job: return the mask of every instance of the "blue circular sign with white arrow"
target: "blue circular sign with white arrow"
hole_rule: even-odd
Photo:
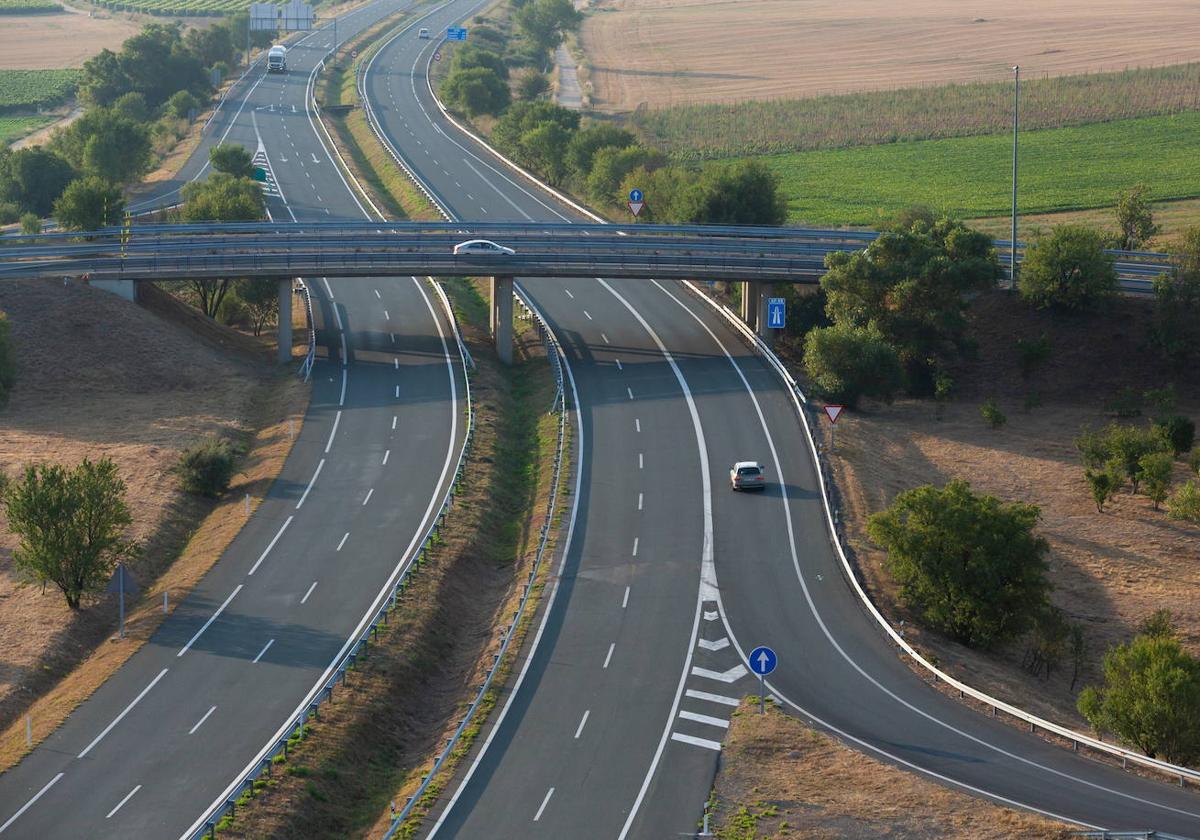
[[[643,202],[644,198],[643,192],[639,189],[633,189],[629,191],[629,201],[636,203]]]
[[[769,647],[764,646],[760,646],[752,650],[748,657],[751,669],[756,674],[760,676],[764,676],[768,675],[774,671],[777,665],[777,656],[774,650]]]

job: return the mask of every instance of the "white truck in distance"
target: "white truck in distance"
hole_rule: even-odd
[[[267,66],[268,72],[286,72],[286,48],[281,45],[275,45],[270,48],[267,58]]]

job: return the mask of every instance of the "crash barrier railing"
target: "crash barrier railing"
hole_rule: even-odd
[[[1091,838],[1097,838],[1097,840],[1191,840],[1184,837],[1152,830],[1144,831],[1100,831],[1073,832],[1071,836]]]
[[[1028,724],[1031,732],[1040,729],[1054,734],[1072,743],[1075,750],[1081,745],[1120,759],[1123,768],[1130,762],[1174,778],[1182,785],[1187,780],[1200,783],[1200,771],[1152,758],[1053,723],[999,700],[944,673],[922,656],[890,625],[871,600],[859,581],[844,549],[840,532],[840,513],[831,500],[832,480],[827,467],[823,465],[806,409],[808,401],[794,378],[770,348],[737,316],[690,281],[683,284],[710,305],[738,331],[763,358],[786,385],[805,432],[811,453],[821,478],[821,494],[827,527],[845,576],[866,608],[896,645],[936,679],[958,691],[961,697],[968,696],[990,707],[994,716],[1000,710]],[[426,71],[426,86],[445,119],[506,167],[567,206],[598,223],[606,222],[600,216],[544,182],[505,156],[453,117],[436,96]]]
[[[521,585],[520,599],[510,621],[501,630],[499,651],[493,654],[482,683],[477,688],[466,712],[435,758],[429,771],[421,777],[418,787],[407,799],[403,807],[395,813],[383,837],[390,840],[410,816],[427,791],[434,778],[444,766],[461,741],[464,731],[469,727],[492,686],[510,648],[517,630],[531,600],[538,574],[547,556],[558,502],[567,441],[567,420],[569,411],[564,398],[558,411],[559,421],[549,497],[536,551],[527,579]],[[514,292],[514,297],[533,322],[543,342],[560,394],[563,388],[563,371],[562,350],[544,318],[531,304],[519,286]]]
[[[310,291],[302,278],[296,278],[301,288],[305,303],[306,317],[308,336],[308,346],[305,358],[302,363],[297,375],[306,383],[310,380],[312,368],[315,362],[316,344],[315,322]]]
[[[463,481],[465,463],[472,447],[475,425],[469,375],[464,359],[463,371],[466,412],[466,430],[452,480],[440,507],[419,545],[388,584],[349,639],[343,653],[326,672],[276,735],[185,835],[193,840],[216,839],[218,822],[226,816],[234,817],[240,797],[254,790],[254,784],[263,774],[270,775],[277,756],[286,756],[292,743],[303,739],[306,722],[311,718],[319,720],[319,707],[323,701],[331,699],[338,683],[345,685],[351,671],[378,633],[380,626],[388,625],[388,618],[413,577],[425,563],[428,552],[439,539],[445,518]],[[448,320],[454,323],[454,313],[442,296]]]

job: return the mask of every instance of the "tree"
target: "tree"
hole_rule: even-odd
[[[11,337],[10,326],[5,313],[0,310],[0,408],[6,404],[10,393],[16,381],[16,353]]]
[[[1200,354],[1200,225],[1186,230],[1173,247],[1174,264],[1169,272],[1161,275],[1153,281],[1155,301],[1155,323],[1153,331],[1154,342],[1166,358],[1175,363],[1184,363]]]
[[[33,146],[15,151],[0,158],[0,199],[14,202],[22,212],[30,212],[40,216],[50,215],[54,202],[62,193],[68,184],[78,176],[72,164],[58,154],[42,146]]]
[[[1097,434],[1085,428],[1075,442],[1078,451],[1085,466],[1094,469],[1115,465],[1125,479],[1131,483],[1132,492],[1136,493],[1141,479],[1139,464],[1144,455],[1167,450],[1168,444],[1151,428],[1142,428],[1115,423],[1111,423]]]
[[[559,185],[567,174],[566,153],[570,135],[560,124],[552,122],[545,122],[525,133],[520,139],[521,161],[542,175],[552,185]]]
[[[1098,512],[1102,513],[1104,504],[1114,496],[1124,484],[1124,473],[1119,464],[1114,461],[1109,463],[1098,469],[1085,469],[1085,478],[1089,485],[1090,490]]]
[[[124,196],[120,189],[109,182],[94,175],[89,175],[71,182],[54,205],[54,216],[65,229],[90,231],[119,224],[124,210]]]
[[[146,122],[150,117],[144,94],[132,90],[117,98],[110,107],[112,112],[136,123]]]
[[[1144,184],[1139,184],[1119,194],[1116,209],[1116,216],[1120,233],[1120,248],[1126,250],[1139,250],[1160,230],[1153,220],[1152,209],[1147,199],[1148,187]]]
[[[1195,480],[1190,480],[1176,488],[1167,501],[1168,516],[1172,519],[1182,520],[1200,525],[1200,484]]]
[[[184,186],[182,193],[183,200],[182,219],[189,222],[214,221],[255,221],[265,217],[265,204],[260,186],[253,180],[218,171],[204,181],[194,181]],[[210,318],[215,318],[231,287],[231,278],[214,279],[192,279],[188,282],[202,312]]]
[[[1154,429],[1170,449],[1172,453],[1177,456],[1186,453],[1192,449],[1195,437],[1195,423],[1190,418],[1180,415],[1172,415],[1154,420]]]
[[[84,63],[80,82],[78,88],[79,95],[82,101],[93,106],[105,106],[110,104],[118,97],[130,89],[130,82],[121,66],[119,55],[106,48]]]
[[[1160,504],[1166,497],[1170,486],[1173,469],[1173,460],[1171,454],[1163,451],[1147,453],[1138,460],[1138,475],[1147,495],[1152,501],[1154,510],[1158,510]]]
[[[630,132],[609,124],[600,123],[591,125],[578,131],[572,136],[568,145],[566,157],[568,167],[573,177],[581,184],[592,170],[593,161],[597,152],[603,148],[625,149],[635,144],[635,138]]]
[[[250,154],[242,145],[231,143],[222,143],[209,148],[209,160],[212,167],[216,172],[225,173],[238,178],[252,178],[255,168]]]
[[[819,392],[826,397],[837,400],[852,408],[856,406],[862,395],[887,400],[903,386],[903,374],[895,349],[873,328],[839,324],[829,327],[811,329],[805,338],[803,359],[806,372]]]
[[[497,122],[491,138],[500,149],[511,154],[520,154],[520,141],[523,135],[543,123],[549,122],[556,123],[570,135],[579,129],[580,115],[576,112],[543,100],[516,102],[506,109]]]
[[[22,480],[9,484],[3,495],[10,530],[19,538],[19,546],[12,555],[17,569],[34,581],[53,584],[59,588],[71,610],[79,609],[82,597],[102,591],[116,563],[135,557],[138,546],[123,536],[133,520],[124,499],[125,487],[113,462],[106,459],[94,463],[86,459],[72,470],[57,464],[32,465],[26,468]]]
[[[178,90],[187,90],[197,94],[206,92],[209,88],[207,75],[200,59],[184,46],[180,26],[176,24],[156,24],[147,24],[141,32],[125,41],[118,56],[121,69],[129,82],[129,90],[142,93],[149,108],[157,108]]]
[[[178,91],[168,99],[166,106],[169,113],[178,119],[189,119],[192,113],[199,110],[201,104],[198,98],[188,91]]]
[[[629,174],[635,171],[652,172],[663,166],[666,160],[664,155],[659,151],[638,145],[634,145],[626,148],[605,147],[596,151],[593,157],[591,170],[586,179],[586,192],[592,200],[604,204],[619,204],[625,196],[617,194]]]
[[[198,59],[202,66],[208,68],[220,62],[232,63],[236,55],[236,50],[230,25],[226,22],[206,27],[198,27],[189,29],[185,36],[185,45],[188,51]]]
[[[1112,259],[1105,252],[1105,243],[1101,232],[1084,225],[1064,224],[1056,227],[1050,235],[1038,238],[1027,250],[1019,268],[1018,285],[1021,298],[1040,308],[1053,308],[1072,311],[1088,310],[1117,292],[1118,286]]]
[[[95,175],[118,184],[126,183],[144,174],[150,164],[152,147],[148,127],[107,108],[96,107],[86,111],[79,119],[55,134],[51,142],[51,148],[59,153],[84,174]]]
[[[490,70],[501,80],[507,81],[509,74],[509,69],[500,53],[484,48],[472,43],[467,43],[459,47],[454,54],[450,69],[451,75],[456,71],[483,68]]]
[[[779,176],[759,161],[747,160],[733,163],[708,163],[702,167],[699,178],[690,177],[679,170],[674,171],[687,180],[686,186],[678,190],[672,221],[687,224],[713,224],[782,225],[788,213],[786,199],[781,190]]]
[[[545,55],[560,45],[566,32],[576,30],[584,17],[575,7],[572,0],[529,0],[515,10],[514,19],[520,32],[533,46]]]
[[[918,610],[926,623],[968,646],[986,648],[1019,636],[1046,607],[1049,584],[1046,578],[1048,542],[1033,532],[1041,513],[1036,506],[1019,503],[1003,503],[995,497],[973,493],[965,481],[951,481],[942,490],[928,485],[900,493],[888,509],[871,516],[867,528],[872,539],[888,551],[888,564],[901,588],[903,602]]]
[[[236,289],[237,296],[247,307],[253,320],[253,329],[256,336],[260,335],[264,325],[278,314],[278,282],[270,278],[253,278],[238,281]]]
[[[550,89],[550,82],[545,74],[533,68],[528,68],[519,77],[516,84],[516,92],[518,97],[523,100],[535,100],[545,93]]]
[[[458,69],[451,72],[442,84],[442,93],[448,106],[471,117],[487,114],[498,115],[511,103],[511,92],[506,82],[492,69],[485,67],[474,67],[467,69]]]
[[[1096,730],[1110,730],[1152,757],[1163,757],[1172,762],[1188,765],[1200,755],[1200,662],[1183,650],[1176,639],[1164,636],[1137,636],[1131,642],[1111,649],[1104,658],[1104,686],[1099,688],[1089,686],[1081,693],[1076,706]]]

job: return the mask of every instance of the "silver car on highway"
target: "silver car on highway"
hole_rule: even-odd
[[[765,489],[765,477],[763,467],[756,461],[742,461],[734,464],[730,471],[730,477],[731,489],[735,491],[740,490]]]

